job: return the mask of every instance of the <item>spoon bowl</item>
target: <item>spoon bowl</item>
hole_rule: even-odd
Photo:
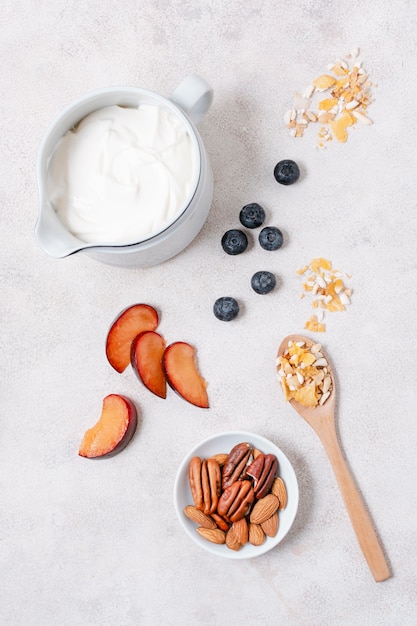
[[[349,516],[361,548],[370,569],[376,582],[381,582],[391,576],[383,551],[361,496],[343,456],[337,435],[335,418],[336,406],[336,387],[334,373],[329,363],[326,355],[327,369],[332,379],[332,387],[330,395],[324,403],[313,408],[303,406],[293,398],[289,402],[297,412],[311,427],[315,431],[322,443],[333,469]],[[304,342],[308,349],[315,343],[304,336],[293,334],[284,338],[279,347],[277,357],[282,356],[290,341],[295,342]]]
[[[328,364],[327,368],[332,380],[332,390],[330,395],[323,405],[319,405],[313,408],[304,406],[294,399],[290,399],[290,403],[303,419],[319,434],[319,431],[325,430],[335,423],[336,395],[336,387],[334,374],[326,355]],[[282,356],[285,350],[288,346],[288,341],[297,342],[304,342],[307,347],[311,347],[315,342],[303,336],[297,334],[293,334],[286,337],[281,343],[278,350],[278,356]]]

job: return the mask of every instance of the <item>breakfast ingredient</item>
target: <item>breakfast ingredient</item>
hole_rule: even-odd
[[[263,224],[266,216],[265,211],[262,206],[257,203],[251,203],[243,207],[240,212],[239,217],[241,224],[246,227],[251,229],[259,227]]]
[[[232,229],[225,232],[221,241],[223,249],[228,255],[238,255],[245,251],[248,246],[248,238],[246,233],[239,229]],[[260,227],[264,222],[266,214],[262,206],[257,203],[252,203],[243,206],[239,214],[239,219],[242,225],[247,228],[252,229]],[[217,298],[213,306],[213,312],[216,318],[222,321],[230,321],[236,318],[239,313],[239,305],[236,299],[230,296]],[[280,229],[274,226],[266,226],[259,232],[258,239],[260,246],[267,251],[273,251],[282,247],[284,240],[283,235]],[[276,277],[272,272],[266,271],[258,271],[251,277],[251,285],[254,291],[259,294],[264,295],[272,291],[276,286]],[[282,161],[281,163],[294,163],[291,161]]]
[[[226,539],[226,533],[222,530],[218,528],[213,529],[209,529],[202,527],[198,527],[196,530],[203,538],[213,543],[221,545],[225,543]]]
[[[143,102],[139,107],[111,106],[100,109],[88,115],[72,130],[66,133],[58,143],[51,157],[48,172],[48,191],[51,202],[60,219],[68,230],[83,241],[96,244],[127,244],[142,241],[162,230],[182,212],[190,199],[195,187],[198,173],[198,153],[186,126],[180,117],[166,107]]]
[[[189,465],[188,474],[191,493],[193,501],[197,509],[204,512],[203,488],[202,485],[201,473],[202,461],[200,457],[196,456],[191,459]]]
[[[127,398],[123,396],[115,394],[110,394],[104,398],[100,417],[97,423],[85,433],[78,452],[81,457],[92,458],[108,457],[118,453],[129,443],[136,429],[137,423],[137,412],[133,403]]]
[[[203,408],[209,408],[209,403],[208,396],[206,391],[207,383],[201,375],[198,369],[196,361],[196,352],[193,346],[187,343],[179,341],[171,344],[166,348],[163,357],[163,366],[168,384],[175,391],[184,399],[196,406]]]
[[[198,457],[194,457],[191,461],[189,467],[189,482],[196,508],[207,514],[216,512],[221,489],[221,472],[217,461],[211,458],[202,460]]]
[[[313,408],[319,405],[323,405],[330,396],[332,389],[332,379],[328,363],[321,350],[321,345],[316,343],[308,345],[303,341],[294,342],[290,340],[282,355],[277,357],[277,373],[286,401],[295,400],[303,406]]]
[[[216,512],[215,512],[210,515],[210,516],[215,522],[217,526],[218,527],[226,532],[228,531],[231,526],[230,522],[226,520]]]
[[[232,297],[228,296],[224,296],[217,299],[213,306],[213,312],[216,318],[222,321],[231,321],[236,318],[240,310],[239,305],[236,299]]]
[[[196,523],[205,528],[212,529],[217,527],[216,523],[211,517],[207,515],[196,507],[192,505],[187,505],[183,510],[184,514],[192,521]]]
[[[181,396],[189,402],[203,408],[209,408],[208,396],[206,390],[207,384],[198,371],[195,355],[195,348],[187,343],[179,341],[173,343],[167,347],[165,340],[159,333],[155,332],[159,322],[158,314],[154,308],[146,304],[135,304],[121,312],[111,326],[106,340],[106,354],[109,362],[115,370],[122,373],[130,362],[136,374],[148,389],[156,395],[162,398],[166,398],[167,390],[167,384]]]
[[[252,462],[246,470],[246,475],[253,479],[253,486],[256,499],[261,499],[270,491],[278,469],[278,461],[275,455],[271,454],[266,454],[260,453]]]
[[[233,523],[243,518],[249,511],[254,500],[255,496],[251,482],[248,480],[237,480],[223,491],[219,499],[217,509],[218,513],[229,521]]]
[[[279,525],[279,521],[278,512],[277,511],[261,524],[261,527],[264,533],[269,537],[275,537],[278,531]]]
[[[136,304],[127,308],[121,312],[111,326],[107,336],[106,345],[106,356],[111,366],[120,373],[124,371],[130,362],[132,341],[142,332],[149,330],[154,331],[157,327],[159,322],[158,313],[152,306],[145,304]]]
[[[277,497],[271,493],[270,493],[265,496],[257,501],[254,506],[250,514],[250,522],[256,524],[260,524],[264,522],[279,509],[279,501]]]
[[[352,289],[345,284],[345,281],[352,277],[334,268],[331,261],[321,257],[313,258],[310,263],[297,271],[298,275],[304,277],[302,298],[307,295],[312,297],[312,307],[316,310],[316,314],[311,315],[304,328],[312,332],[325,332],[326,328],[324,321],[324,316],[325,312],[338,312],[345,311],[347,306],[351,304]]]
[[[274,274],[268,271],[258,271],[252,276],[251,281],[251,285],[254,291],[259,294],[264,295],[269,293],[275,288],[276,284],[276,279]]]
[[[224,463],[222,470],[222,485],[223,491],[229,487],[244,476],[244,473],[252,452],[252,446],[247,442],[242,442],[233,447]]]
[[[228,457],[228,454],[226,453],[218,453],[220,454],[216,454],[209,458],[216,460],[220,467],[222,467]]]
[[[140,379],[149,390],[156,395],[162,398],[166,398],[167,387],[165,374],[162,363],[163,355],[166,347],[166,343],[163,337],[155,331],[146,331],[139,334],[133,341],[131,345],[131,363],[134,370]]]
[[[254,546],[258,546],[262,545],[265,541],[266,537],[264,532],[262,529],[261,525],[256,523],[251,522],[249,523],[248,534],[249,542]]]
[[[303,94],[295,91],[293,107],[284,114],[285,123],[293,137],[302,137],[307,127],[311,124],[318,124],[318,147],[322,148],[334,138],[339,142],[344,143],[348,140],[348,128],[357,124],[370,125],[374,122],[368,117],[368,107],[373,101],[372,88],[373,84],[363,66],[362,61],[358,59],[359,49],[355,48],[343,59],[337,59],[327,67],[327,74],[322,74],[312,81]]]
[[[230,549],[235,551],[239,551],[242,547],[242,543],[240,543],[236,535],[235,529],[235,525],[232,525],[232,526],[228,531],[226,535],[226,546]]]
[[[247,520],[244,516],[243,518],[233,523],[232,527],[237,541],[241,545],[247,544],[248,539],[248,524]]]
[[[255,546],[263,545],[267,537],[275,537],[279,528],[279,511],[284,509],[287,503],[287,494],[284,480],[277,475],[279,468],[278,460],[274,454],[265,454],[247,442],[241,442],[234,446],[229,453],[217,453],[206,459],[195,456],[190,460],[188,474],[191,496],[194,504],[184,507],[184,515],[190,520],[198,525],[197,532],[209,541],[221,544],[225,543],[227,548],[238,551],[248,542]],[[223,534],[208,532],[215,529],[221,530]],[[278,492],[282,499],[283,505],[278,496]]]
[[[280,229],[276,227],[272,226],[267,226],[260,231],[259,236],[259,242],[262,248],[268,251],[274,251],[282,247],[283,243],[283,235]]]
[[[246,249],[248,245],[248,239],[246,234],[242,230],[236,229],[231,229],[225,232],[221,240],[221,244],[223,249],[227,254],[232,255],[237,255],[243,253]]]
[[[290,185],[294,183],[299,179],[300,175],[300,171],[299,167],[295,161],[289,159],[285,159],[277,163],[274,169],[274,177],[277,182],[283,185]]]
[[[279,509],[282,510],[286,508],[287,504],[288,497],[286,487],[284,482],[281,477],[277,476],[272,482],[271,491],[279,500]]]
[[[326,328],[325,323],[322,321],[324,317],[324,312],[319,312],[320,318],[313,313],[305,323],[304,328],[312,332],[325,332]]]

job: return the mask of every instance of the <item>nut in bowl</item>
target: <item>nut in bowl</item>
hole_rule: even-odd
[[[213,554],[232,559],[244,559],[261,555],[278,545],[288,533],[294,521],[298,507],[299,494],[297,479],[290,461],[278,447],[264,437],[243,431],[232,431],[211,436],[192,449],[183,460],[177,473],[174,490],[174,501],[178,518],[185,531],[196,544]]]

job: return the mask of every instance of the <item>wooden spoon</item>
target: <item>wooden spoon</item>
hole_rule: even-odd
[[[332,379],[332,390],[330,395],[323,405],[319,405],[314,408],[305,407],[293,399],[289,400],[291,404],[299,414],[313,429],[321,440],[332,466],[352,524],[361,548],[370,569],[376,582],[388,579],[391,575],[381,546],[359,492],[343,457],[337,436],[335,422],[336,388],[333,373],[329,364],[328,369]],[[278,356],[282,355],[287,347],[289,341],[298,342],[303,341],[307,346],[311,346],[314,342],[300,335],[289,335],[281,343],[278,350]]]

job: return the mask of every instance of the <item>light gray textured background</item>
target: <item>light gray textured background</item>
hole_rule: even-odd
[[[416,623],[416,417],[415,404],[416,226],[415,85],[417,4],[411,1],[370,0],[366,2],[255,0],[50,1],[4,0],[1,11],[0,115],[1,315],[0,530],[0,623],[15,626],[211,625],[215,624],[329,626],[337,625],[410,626]],[[63,107],[88,90],[115,84],[137,85],[169,95],[189,72],[198,71],[213,85],[216,100],[200,127],[213,167],[216,182],[212,211],[200,235],[184,253],[161,266],[145,270],[126,270],[102,266],[82,254],[60,261],[45,256],[33,238],[38,206],[34,167],[38,144],[47,126]],[[294,528],[281,546],[257,560],[234,562],[215,559],[192,544],[177,522],[172,501],[174,474],[185,453],[204,437],[231,428],[254,431],[275,441],[292,461],[299,478],[301,501]],[[323,340],[337,370],[340,392],[338,419],[343,448],[379,532],[394,575],[387,583],[375,584],[361,555],[325,454],[313,433],[284,402],[273,373],[276,349],[284,334],[301,331],[310,311],[307,301],[300,301],[300,283],[294,271],[319,254],[353,275],[354,299],[349,312],[331,316]],[[119,377],[105,361],[104,342],[109,324],[119,310],[135,302],[153,303],[161,314],[161,331],[169,342],[180,339],[196,345],[200,369],[208,381],[211,409],[202,412],[171,393],[165,402],[148,394],[129,370]],[[281,120],[295,89],[303,88],[335,58],[344,54],[359,44],[365,64],[378,86],[370,113],[375,125],[355,129],[348,143],[317,152],[313,129],[301,140],[291,140]],[[98,419],[102,398],[111,392],[128,394],[140,407],[142,418],[136,436],[121,455],[102,462],[90,462],[76,455],[83,432]],[[240,207],[255,200],[265,205],[269,222],[283,229],[287,245],[272,255],[253,245],[242,257],[226,257],[219,245],[224,230],[237,226]],[[222,324],[212,316],[212,304],[219,295],[235,295],[242,302],[242,315],[234,324]],[[289,157],[300,161],[303,178],[291,188],[279,187],[271,175],[276,161]],[[280,288],[264,298],[251,291],[249,277],[258,269],[272,269],[280,278]]]

